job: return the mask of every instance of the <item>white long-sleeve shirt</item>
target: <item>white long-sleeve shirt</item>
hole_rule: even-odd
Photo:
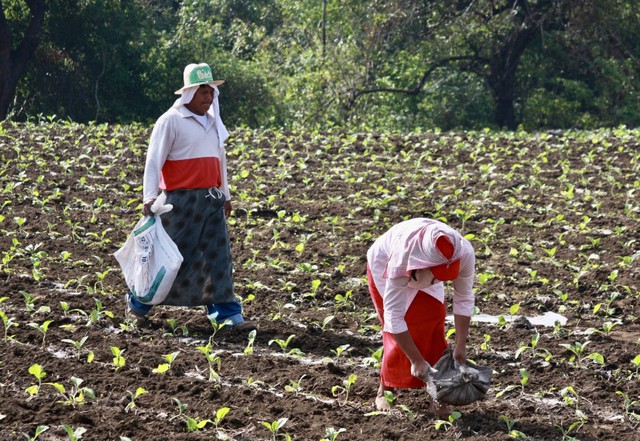
[[[208,112],[205,125],[201,124],[184,105],[171,108],[158,119],[153,129],[147,154],[143,183],[143,201],[158,197],[158,189],[170,190],[219,187],[228,201],[231,197],[228,183],[226,153],[223,145],[220,141],[212,109]]]
[[[369,267],[378,290],[383,300],[384,314],[384,327],[383,331],[395,334],[404,332],[408,330],[404,317],[420,289],[444,304],[445,299],[444,284],[440,282],[433,285],[428,284],[432,281],[426,279],[420,270],[416,271],[416,280],[410,279],[409,274],[391,278],[386,276],[388,266],[392,255],[405,250],[404,237],[409,237],[412,233],[429,225],[441,228],[445,227],[451,229],[441,222],[418,218],[399,223],[378,238],[370,248],[367,255]],[[460,258],[460,269],[458,277],[452,281],[453,291],[453,313],[457,315],[468,316],[472,315],[475,303],[475,298],[472,290],[475,272],[475,253],[470,242],[460,236],[460,243],[462,248]]]

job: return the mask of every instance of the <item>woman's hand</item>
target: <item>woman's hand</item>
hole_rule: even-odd
[[[155,201],[157,199],[153,198],[146,201],[143,204],[142,212],[144,216],[153,216],[153,212],[151,211],[151,207]]]
[[[436,369],[432,368],[430,364],[424,360],[415,364],[412,364],[411,369],[411,375],[422,380],[423,381],[428,382],[430,379],[437,371]]]
[[[224,202],[224,208],[225,218],[229,218],[230,215],[232,210],[232,206],[231,202],[227,200],[227,201]]]

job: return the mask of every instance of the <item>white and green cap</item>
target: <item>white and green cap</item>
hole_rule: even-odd
[[[190,64],[186,66],[183,73],[184,85],[181,89],[177,90],[174,94],[181,95],[185,89],[194,86],[205,85],[219,85],[224,83],[224,80],[213,80],[212,70],[209,65],[205,63],[199,64]]]

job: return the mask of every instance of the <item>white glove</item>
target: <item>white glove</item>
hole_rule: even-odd
[[[159,215],[163,214],[172,210],[173,205],[164,203],[166,202],[166,195],[163,191],[156,199],[152,205],[150,209],[154,215]]]

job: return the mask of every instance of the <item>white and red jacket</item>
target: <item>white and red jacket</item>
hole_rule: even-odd
[[[147,153],[143,184],[143,201],[156,198],[160,189],[169,191],[181,189],[192,189],[218,187],[229,201],[231,197],[228,182],[226,156],[224,141],[219,138],[219,126],[216,122],[213,106],[207,113],[205,123],[200,122],[205,119],[196,116],[183,105],[174,105],[157,120],[152,132]]]

